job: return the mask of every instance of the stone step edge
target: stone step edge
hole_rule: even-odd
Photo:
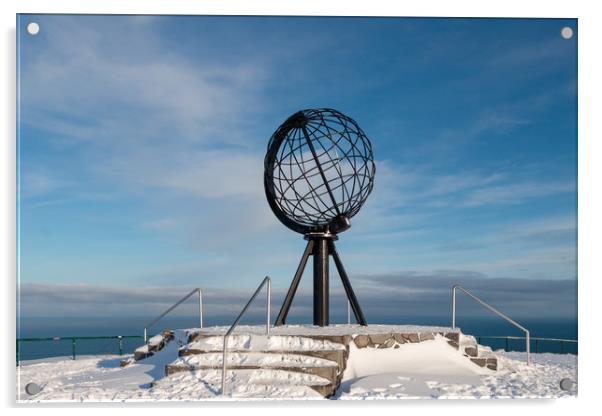
[[[336,389],[341,379],[342,375],[336,371],[338,367],[305,367],[301,366],[287,367],[270,367],[254,365],[233,365],[227,367],[227,371],[248,370],[260,370],[281,371],[306,374],[315,375],[325,380],[328,384],[332,384]],[[192,365],[167,365],[165,368],[165,374],[168,376],[180,372],[210,370],[221,370],[222,366]]]
[[[349,353],[344,349],[338,350],[340,349],[332,350],[334,349],[302,350],[292,349],[288,350],[276,349],[272,350],[268,349],[256,349],[232,348],[228,348],[227,353],[252,353],[275,354],[280,354],[284,355],[291,354],[305,355],[320,354],[339,354],[346,355]],[[223,349],[195,349],[181,348],[178,355],[180,356],[197,355],[213,353],[223,353]]]
[[[347,348],[352,341],[359,348],[388,348],[395,347],[396,344],[417,343],[433,339],[439,335],[447,339],[448,344],[458,350],[460,349],[460,332],[420,332],[418,333],[393,333],[367,334],[336,336],[323,335],[317,336],[299,336],[302,338],[308,338],[316,340],[327,340],[331,342],[341,344]],[[223,338],[223,335],[212,335],[195,333],[188,338],[189,344],[204,338],[213,337],[218,337]]]
[[[166,345],[175,339],[174,331],[169,330],[165,330],[158,334],[162,336],[162,341],[152,347],[148,341],[142,346],[137,348],[134,352],[134,360],[137,361],[153,356],[157,352],[161,351]],[[144,346],[146,349],[142,350]]]
[[[307,383],[292,384],[292,386],[301,386],[308,387],[312,389],[320,394],[326,398],[332,396],[336,391],[340,382],[339,377],[334,381],[321,377],[326,383],[325,384]],[[299,371],[292,371],[289,369],[274,369],[270,368],[269,370],[274,371],[291,372],[295,372],[299,373]],[[255,382],[252,384],[263,385],[271,385],[274,383],[259,382]],[[174,374],[180,372],[187,371],[191,370],[177,370],[169,374]],[[150,387],[153,387],[158,381],[154,381],[150,383]],[[260,368],[258,369],[249,369],[252,370],[263,370]],[[219,369],[221,370],[221,366]]]
[[[276,370],[296,372],[301,372],[312,371],[315,369],[321,369],[336,370],[337,366],[307,366],[303,365],[283,366],[257,365],[251,364],[249,365],[228,365],[226,370]],[[168,364],[165,369],[167,374],[168,368],[171,373],[188,371],[207,370],[222,370],[222,365],[202,365],[172,364]],[[304,370],[302,371],[294,371],[296,370]]]
[[[497,371],[497,367],[498,361],[496,357],[471,357],[470,360],[475,364],[481,367],[485,367],[491,370],[496,371]]]
[[[316,374],[316,369],[323,369],[330,370],[336,367],[317,367],[309,368],[293,367],[279,368],[275,367],[273,368],[267,368],[272,371],[294,372],[314,375],[319,377],[324,380],[324,384],[312,383],[306,383],[294,384],[292,385],[305,386],[311,388],[320,394],[324,397],[330,397],[336,392],[341,380],[342,374],[331,374],[330,376],[322,374]],[[217,368],[218,367],[203,368],[195,366],[195,368],[190,368],[183,366],[175,366],[168,368],[170,366],[166,366],[166,376],[180,372],[202,370],[221,370],[221,367]],[[246,370],[258,371],[267,369],[254,366],[230,366],[227,371]],[[268,384],[266,383],[256,383],[259,384]]]
[[[240,354],[255,353],[270,355],[298,355],[319,358],[331,361],[337,364],[342,371],[346,368],[346,364],[349,354],[347,350],[267,350],[252,350],[228,349],[228,353]],[[180,349],[178,356],[181,357],[185,357],[193,355],[198,355],[223,353],[223,350],[200,350]]]
[[[244,336],[259,336],[282,337],[290,337],[317,340],[325,340],[345,346],[347,346],[353,337],[350,335],[300,335],[272,334],[269,335],[265,334],[256,334],[234,333],[229,337]],[[194,333],[188,334],[187,341],[189,343],[195,342],[207,338],[223,338],[225,334],[217,334],[196,332]]]

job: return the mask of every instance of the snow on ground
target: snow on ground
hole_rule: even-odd
[[[152,347],[155,347],[162,343],[164,339],[163,335],[159,334],[154,336],[149,339],[148,340],[147,344]]]
[[[220,396],[221,369],[176,373],[164,378],[164,367],[177,359],[178,349],[187,342],[186,330],[175,331],[175,339],[150,357],[121,368],[119,362],[132,356],[89,356],[76,359],[56,359],[26,363],[18,368],[17,400],[22,401],[143,401],[224,399],[321,399],[320,395],[307,385],[328,385],[328,380],[314,375],[283,371],[264,370],[256,371],[251,370],[229,371],[227,375],[228,397]],[[521,397],[560,397],[576,395],[576,391],[567,392],[560,390],[559,381],[566,377],[577,382],[577,357],[572,355],[532,354],[533,366],[527,366],[524,353],[494,352],[498,359],[498,371],[487,370],[472,363],[458,351],[450,347],[443,337],[437,336],[435,340],[404,344],[396,349],[357,348],[351,343],[348,363],[341,386],[334,398],[345,400],[392,399],[403,398],[490,398]],[[27,396],[24,387],[28,382],[36,382],[42,390],[34,396]],[[273,345],[275,349],[288,345],[287,339],[280,339]],[[392,332],[389,325],[386,332]]]
[[[496,351],[495,355],[498,359],[498,371],[492,371],[477,366],[462,357],[460,353],[449,348],[444,349],[441,338],[417,344],[404,344],[399,349],[373,350],[368,353],[363,350],[353,350],[340,388],[337,394],[337,399],[354,400],[416,398],[549,398],[572,396],[577,394],[576,390],[568,392],[560,389],[559,382],[565,377],[577,382],[577,357],[573,355],[545,354],[531,354],[533,365],[527,366],[525,353]],[[399,357],[393,356],[401,352]]]
[[[553,354],[549,353],[531,354],[532,360],[532,366],[526,365],[526,353],[520,352],[512,352],[496,351],[494,355],[498,357],[498,371],[491,375],[482,377],[482,385],[439,383],[432,383],[431,388],[436,391],[439,397],[446,398],[460,398],[464,397],[487,398],[550,398],[576,396],[578,390],[566,391],[561,390],[559,384],[564,377],[577,382],[577,356],[570,354]]]
[[[20,370],[17,400],[23,402],[65,402],[72,401],[81,402],[90,401],[94,402],[115,401],[129,402],[144,401],[190,401],[208,399],[262,399],[267,398],[302,399],[322,399],[321,395],[302,384],[324,385],[329,381],[314,375],[280,371],[261,370],[261,372],[246,370],[227,373],[228,396],[224,397],[220,396],[221,370],[212,370],[175,373],[170,376],[161,378],[151,387],[149,382],[153,380],[153,372],[144,372],[153,365],[136,363],[121,369],[118,365],[121,357],[109,356],[96,356],[73,360],[67,359],[50,363],[25,365]],[[28,382],[36,382],[41,386],[41,392],[34,396],[27,396],[24,387]]]

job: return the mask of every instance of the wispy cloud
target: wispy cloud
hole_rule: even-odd
[[[449,297],[452,284],[459,283],[497,307],[516,317],[536,316],[540,318],[562,316],[576,316],[576,280],[525,279],[489,278],[481,273],[461,270],[440,270],[428,272],[416,272],[410,271],[381,275],[352,277],[356,293],[367,316],[373,323],[397,315],[409,320],[424,316],[447,316],[449,312]],[[166,309],[190,291],[190,287],[181,286],[155,287],[144,286],[136,288],[115,286],[32,284],[22,284],[21,289],[21,310],[24,316],[122,316],[125,320],[129,316],[148,316],[152,318],[160,311]],[[252,288],[233,288],[225,289],[203,288],[206,316],[233,318],[246,302],[252,292]],[[309,289],[301,288],[296,296],[292,312],[296,318],[310,319],[312,297]],[[335,286],[331,294],[332,313],[342,315],[345,309],[345,295],[340,286]],[[194,301],[177,311],[176,315],[196,314]],[[285,289],[276,289],[273,296],[274,304],[278,306],[285,294]],[[467,302],[462,304],[463,313],[479,312],[478,307]],[[260,316],[264,306],[260,305],[254,314]]]
[[[466,195],[462,204],[466,206],[478,206],[492,204],[518,204],[530,199],[565,193],[574,193],[576,190],[576,184],[572,182],[544,182],[540,183],[529,182],[525,183],[516,183],[477,189],[470,192]]]

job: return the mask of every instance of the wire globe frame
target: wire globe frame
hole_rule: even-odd
[[[289,117],[274,133],[269,142],[264,164],[264,186],[269,205],[279,220],[289,228],[300,233],[337,233],[349,228],[349,219],[357,214],[373,189],[375,167],[371,143],[357,123],[351,118],[333,109],[304,109]]]

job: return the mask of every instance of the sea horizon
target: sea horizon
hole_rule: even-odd
[[[70,356],[72,352],[71,337],[99,337],[140,336],[122,340],[122,353],[129,353],[142,344],[143,327],[153,318],[139,316],[123,317],[97,317],[22,317],[17,326],[17,338],[62,338],[55,341],[20,342],[20,359],[25,360],[61,356]],[[523,339],[503,339],[486,337],[523,337],[524,333],[503,320],[496,317],[458,315],[457,326],[465,334],[475,336],[480,344],[489,346],[494,349],[506,349],[523,352],[526,346]],[[531,338],[546,338],[578,340],[578,330],[577,317],[516,318],[517,322],[529,329]],[[408,316],[404,317],[384,316],[372,316],[368,324],[381,324],[451,326],[450,316]],[[96,340],[77,340],[77,355],[100,354],[119,354],[119,347],[117,339],[103,338]],[[166,329],[198,328],[198,316],[171,316],[163,319],[155,326],[149,329],[149,336]],[[577,353],[577,344],[542,341],[536,345],[532,340],[532,351],[560,353]],[[231,325],[235,316],[213,316],[205,319],[204,327]],[[266,323],[263,315],[254,314],[244,318],[240,325],[258,325]],[[307,319],[292,315],[287,324],[311,324]],[[346,315],[333,315],[330,324],[346,324]]]

